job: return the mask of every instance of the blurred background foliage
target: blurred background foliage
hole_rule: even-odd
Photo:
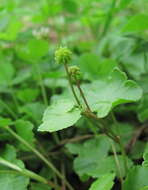
[[[143,90],[143,96],[139,102],[126,105],[121,105],[114,109],[114,111],[120,126],[120,132],[125,144],[131,138],[133,133],[140,126],[145,124],[148,119],[148,16],[148,0],[81,0],[18,0],[1,0],[0,7],[0,107],[0,125],[15,125],[17,133],[32,144],[37,143],[37,139],[42,142],[45,149],[51,152],[53,148],[57,143],[57,139],[53,136],[45,134],[40,134],[36,132],[36,128],[41,122],[43,112],[47,105],[58,96],[64,96],[67,92],[67,81],[65,73],[62,66],[55,64],[54,55],[55,50],[61,45],[69,47],[73,52],[73,58],[72,63],[79,66],[83,74],[83,82],[91,82],[96,79],[99,80],[98,76],[107,75],[112,68],[118,67],[127,74],[128,78],[137,82]],[[79,155],[74,163],[74,168],[82,181],[86,181],[89,176],[96,176],[95,171],[88,167],[88,171],[79,170],[79,166],[89,150],[88,146],[83,156],[83,147],[73,145],[69,144],[64,151],[70,151],[70,161],[73,153]],[[76,128],[69,129],[62,131],[58,134],[60,139],[70,138],[76,135],[80,135],[89,134],[93,131],[98,132],[98,129],[91,129],[90,124],[80,119]],[[130,159],[140,160],[144,151],[147,138],[145,134],[137,142],[134,148],[130,154]],[[48,176],[48,172],[46,168],[42,166],[38,168],[39,163],[25,161],[27,167],[35,171],[39,171],[44,176]],[[7,143],[13,142],[13,138],[1,129],[0,139],[2,148]],[[20,159],[28,150],[15,141],[14,144],[19,152]],[[103,71],[98,70],[98,63],[107,65]],[[29,125],[27,130],[22,133],[18,126],[24,126]],[[35,184],[31,184],[31,190],[37,190]],[[12,147],[7,146],[6,149],[15,152]],[[54,163],[58,160],[57,156],[53,156]],[[96,150],[92,151],[92,157],[95,156]],[[35,141],[32,131],[33,129],[36,136]],[[108,163],[112,162],[112,158],[108,158]],[[129,185],[124,187],[131,190]],[[109,116],[105,119],[110,122]],[[70,162],[67,167],[72,167]],[[47,189],[41,186],[41,190]],[[125,137],[125,133],[130,135]],[[77,150],[81,148],[81,153]],[[25,138],[23,133],[27,134]],[[49,172],[49,176],[53,175]],[[6,120],[1,118],[8,118]]]

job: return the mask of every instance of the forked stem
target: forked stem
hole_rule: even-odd
[[[91,111],[91,110],[87,101],[87,99],[86,99],[82,89],[81,90],[80,81],[75,78],[77,86],[77,87],[84,102],[88,110]]]
[[[71,90],[78,105],[81,106],[81,105],[76,93],[72,83],[71,77],[69,73],[67,64],[64,64],[65,69],[69,83]]]

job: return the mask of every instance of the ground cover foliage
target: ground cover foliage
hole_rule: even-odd
[[[148,4],[147,0],[53,0],[13,0],[9,1],[1,0],[0,7],[0,131],[0,190],[148,190],[148,112]]]

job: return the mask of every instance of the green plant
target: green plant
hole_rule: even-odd
[[[38,3],[34,0],[13,0],[9,1],[1,0],[0,7],[0,121],[0,190],[7,190],[114,190],[148,190],[148,151],[147,146],[148,134],[147,130],[148,120],[148,63],[147,20],[148,4],[147,0],[80,0],[38,0]]]

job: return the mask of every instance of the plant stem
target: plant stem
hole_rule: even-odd
[[[55,174],[61,179],[65,181],[65,183],[70,190],[74,190],[73,188],[65,178],[55,167],[50,161],[46,159],[47,158],[43,156],[38,150],[33,147],[26,141],[12,130],[10,127],[6,126],[5,129],[10,133],[18,140],[33,152],[51,169],[52,169]]]
[[[43,177],[29,170],[22,168],[21,168],[18,166],[0,157],[0,164],[1,164],[10,168],[22,174],[23,175],[24,175],[37,181],[48,185],[50,184],[50,186],[59,190],[61,189],[55,185],[55,184],[50,181],[49,181]],[[7,171],[8,173],[10,172],[8,171]]]
[[[45,88],[43,82],[42,76],[40,71],[39,64],[38,63],[34,63],[36,71],[38,77],[38,81],[40,85],[41,89],[41,92],[43,99],[45,105],[48,106],[48,100]]]
[[[125,172],[126,174],[128,171],[128,167],[126,155],[125,149],[120,139],[119,142],[120,143],[118,143],[120,147],[121,152],[124,164]]]
[[[125,149],[120,137],[118,139],[118,143],[120,148],[123,159],[123,160],[125,171],[126,173],[128,170],[128,168],[126,154]],[[111,112],[111,115],[113,122],[115,125],[115,126],[119,127],[116,125],[118,125],[118,121],[117,121],[115,116],[113,112]],[[117,130],[120,135],[119,129],[118,131],[118,127],[117,129]]]
[[[78,105],[81,106],[80,102],[77,96],[72,83],[71,77],[68,70],[67,64],[64,64],[65,69],[68,79],[71,90]]]
[[[17,119],[17,115],[15,113],[10,107],[11,106],[9,106],[2,100],[0,100],[0,104],[4,107],[5,107],[5,109],[9,112],[7,113],[11,114],[11,116],[15,119]]]
[[[111,140],[111,144],[114,156],[117,167],[118,171],[120,176],[121,186],[123,185],[123,180],[122,175],[123,177],[122,173],[120,163],[117,155],[115,146],[113,142]]]
[[[91,110],[86,99],[84,94],[83,91],[80,86],[80,82],[75,78],[75,79],[77,86],[78,89],[83,100],[88,110],[91,111]]]
[[[111,22],[113,18],[113,15],[116,4],[116,0],[112,0],[111,6],[107,14],[105,23],[104,28],[100,37],[100,38],[104,36],[105,36],[109,29]]]

